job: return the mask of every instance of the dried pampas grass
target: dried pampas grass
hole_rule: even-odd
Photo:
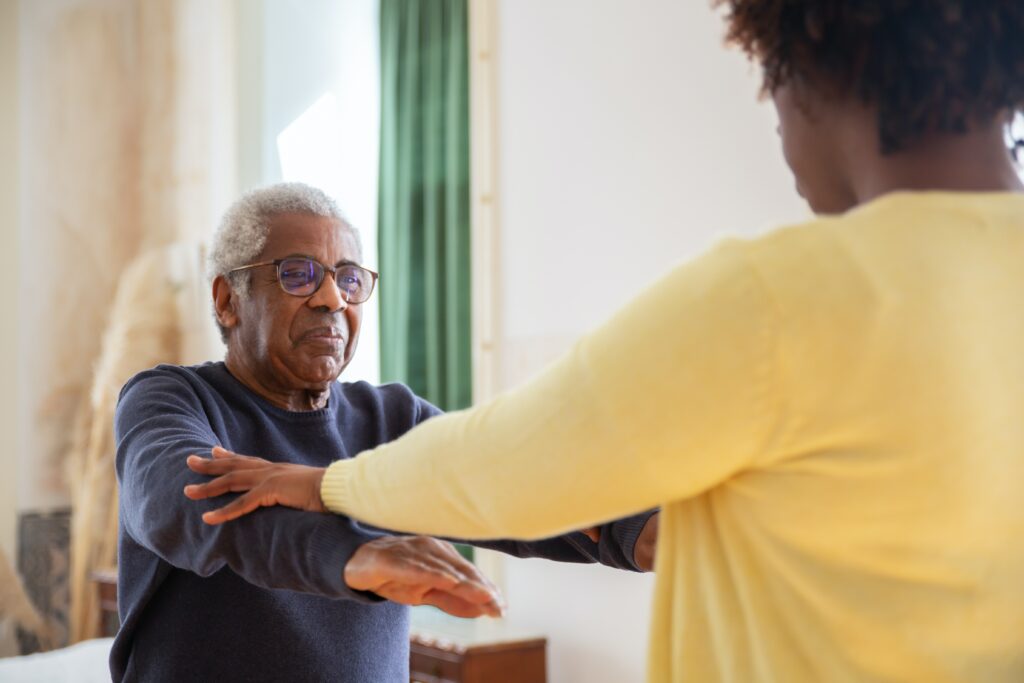
[[[118,495],[115,477],[113,419],[120,388],[135,374],[161,363],[188,364],[218,358],[224,351],[211,316],[211,302],[205,286],[203,248],[197,244],[177,243],[144,253],[128,266],[119,282],[95,371],[89,401],[80,408],[68,464],[72,496],[70,637],[72,643],[98,636],[100,623],[98,593],[91,574],[115,567],[118,520]]]
[[[32,603],[26,593],[21,579],[13,568],[5,553],[0,548],[0,621],[15,625],[32,634],[37,638],[43,650],[53,649],[53,631]]]

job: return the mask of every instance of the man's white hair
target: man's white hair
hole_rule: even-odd
[[[336,219],[351,230],[361,257],[362,249],[359,233],[345,218],[334,200],[320,189],[301,183],[290,182],[271,185],[248,192],[236,201],[226,212],[215,234],[209,258],[208,273],[210,281],[220,274],[229,277],[233,287],[240,296],[247,296],[251,274],[247,271],[228,276],[230,270],[254,262],[264,248],[269,232],[271,219],[278,214],[287,213],[308,214]]]

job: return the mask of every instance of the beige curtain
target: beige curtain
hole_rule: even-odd
[[[235,192],[233,0],[64,0],[21,4],[19,34],[21,174],[22,300],[26,301],[24,389],[30,420],[19,463],[36,509],[73,505],[70,634],[56,634],[58,644],[95,635],[98,625],[89,573],[113,563],[116,515],[110,418],[120,385],[131,374],[155,363],[207,359],[209,336],[181,326],[183,274],[199,276],[199,245]],[[198,296],[187,304],[208,317],[208,299]]]

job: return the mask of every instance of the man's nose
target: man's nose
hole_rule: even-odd
[[[331,312],[342,311],[348,308],[347,296],[338,286],[335,278],[329,273],[327,273],[319,289],[307,300],[307,305],[313,308],[323,308]]]

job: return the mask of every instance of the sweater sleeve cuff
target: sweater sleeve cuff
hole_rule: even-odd
[[[615,521],[610,525],[614,542],[620,548],[626,562],[636,571],[644,571],[635,563],[635,547],[641,533],[647,523],[658,510],[651,510],[644,513]]]
[[[307,540],[306,557],[306,564],[312,572],[317,575],[317,584],[328,588],[317,592],[325,595],[367,603],[382,602],[383,598],[371,592],[351,589],[344,581],[344,569],[355,553],[362,545],[384,535],[362,528],[351,520],[338,517],[332,524],[320,526]]]
[[[320,495],[324,506],[330,511],[336,514],[348,514],[348,495],[352,464],[352,460],[338,460],[330,465],[326,470],[321,482]]]

